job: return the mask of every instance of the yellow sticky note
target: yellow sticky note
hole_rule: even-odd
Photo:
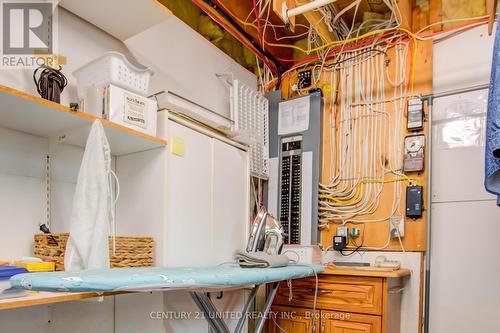
[[[178,156],[183,157],[184,157],[185,153],[185,143],[184,139],[176,136],[173,136],[171,139],[171,146],[170,144],[171,149],[171,153]]]

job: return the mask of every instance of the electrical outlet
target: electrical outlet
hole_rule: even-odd
[[[394,216],[390,218],[390,234],[391,238],[398,238],[398,233],[400,237],[404,237],[404,218],[401,216]]]
[[[347,238],[349,235],[349,228],[345,226],[338,226],[336,230],[336,236],[343,236]]]
[[[312,73],[311,69],[307,69],[298,73],[297,80],[297,85],[299,90],[302,89],[304,89],[310,87],[312,83]]]

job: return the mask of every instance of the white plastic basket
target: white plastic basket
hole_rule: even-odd
[[[86,87],[93,85],[100,87],[105,86],[109,84],[113,84],[130,91],[141,95],[146,96],[148,92],[149,81],[153,71],[147,67],[133,62],[120,52],[107,52],[107,53],[74,71],[73,74],[77,80],[77,88],[79,98],[83,98]]]

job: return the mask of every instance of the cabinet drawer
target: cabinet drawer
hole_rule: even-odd
[[[321,324],[320,333],[371,333],[381,333],[382,329],[382,320],[380,316],[349,313],[340,313],[329,311],[321,311]]]
[[[356,277],[325,275],[320,275],[316,307],[320,309],[379,315],[382,315],[382,293],[383,289],[382,278],[364,277]],[[291,281],[292,289],[292,298],[289,302],[289,289],[286,283],[281,283],[274,303],[283,305],[313,308],[316,281],[314,277],[309,278],[299,279]]]
[[[290,307],[276,306],[272,305],[271,312],[268,317],[268,333],[281,333],[285,332],[294,333],[320,333],[320,326],[321,322],[319,309],[315,313],[310,309]],[[312,332],[313,318],[316,318],[316,324],[314,332]]]

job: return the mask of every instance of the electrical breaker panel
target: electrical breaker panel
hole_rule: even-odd
[[[281,139],[281,148],[280,179],[281,185],[279,190],[280,202],[280,212],[279,217],[287,238],[287,243],[296,244],[300,244],[300,237],[301,223],[300,214],[301,210],[302,166],[302,136],[290,137]]]
[[[321,92],[315,92],[308,95],[284,101],[281,97],[281,92],[271,92],[266,96],[269,100],[269,181],[265,189],[268,211],[280,221],[286,234],[285,243],[292,244],[310,245],[318,243],[318,200],[320,171],[322,105],[321,98]]]

